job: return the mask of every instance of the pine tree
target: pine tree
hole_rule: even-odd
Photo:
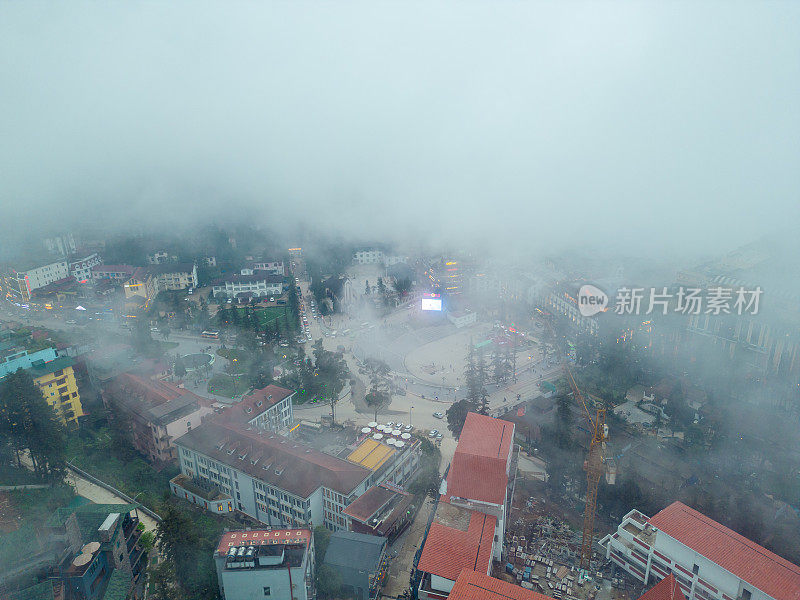
[[[477,361],[475,369],[477,382],[477,412],[484,415],[488,415],[488,393],[485,386],[487,378],[487,371],[485,361],[484,352],[482,348],[479,348]]]
[[[368,280],[367,279],[365,286],[365,295],[370,295],[371,291],[370,285]]]

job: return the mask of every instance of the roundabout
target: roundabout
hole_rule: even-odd
[[[204,353],[193,353],[181,357],[187,372],[192,372],[213,365],[215,358],[212,354]]]

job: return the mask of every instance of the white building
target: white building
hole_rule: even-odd
[[[244,275],[240,274],[232,274],[215,281],[212,285],[212,293],[215,298],[222,294],[232,298],[241,293],[246,293],[256,297],[273,296],[282,294],[283,288],[283,276],[271,274],[263,271],[255,271],[251,274]]]
[[[67,256],[73,254],[77,251],[77,246],[74,237],[71,233],[68,233],[63,235],[44,239],[43,241],[45,246],[50,253],[54,255]]]
[[[675,502],[650,518],[635,510],[626,514],[616,532],[605,536],[599,543],[605,550],[606,556],[633,577],[647,584],[674,574],[681,589],[688,600],[796,600],[800,595],[800,568],[700,513],[679,502]]]
[[[383,251],[375,249],[356,251],[353,259],[356,264],[376,264],[384,262],[384,255]]]
[[[476,323],[477,321],[477,313],[470,311],[458,311],[454,312],[448,312],[447,315],[448,320],[458,328],[466,327]]]
[[[251,600],[255,598],[272,600],[311,600],[315,597],[314,580],[315,558],[313,535],[311,529],[270,529],[256,530],[250,529],[224,533],[214,554],[214,558],[221,597],[225,600]]]
[[[342,513],[349,504],[373,485],[387,482],[404,486],[411,478],[419,465],[420,442],[406,444],[404,448],[392,447],[367,439],[346,459],[330,455],[268,430],[270,423],[262,419],[268,410],[247,412],[247,406],[236,405],[175,441],[179,451],[181,474],[169,483],[173,494],[217,512],[224,512],[226,505],[270,526],[323,525],[332,530],[347,528],[347,518]],[[259,400],[251,398],[247,403],[256,406]]]
[[[31,292],[55,282],[69,277],[69,269],[67,261],[63,260],[28,269],[10,269],[8,274],[5,279],[9,292],[26,302],[30,299]]]
[[[245,274],[252,274],[256,271],[264,271],[276,275],[285,276],[285,270],[283,261],[275,261],[271,262],[263,261],[249,261],[240,273]]]
[[[163,251],[157,251],[152,254],[147,255],[147,260],[149,264],[154,265],[159,265],[164,264],[170,262],[176,262],[178,258],[176,255],[171,255],[167,252],[162,250]]]
[[[92,267],[102,264],[102,259],[96,252],[81,258],[73,259],[69,264],[68,269],[70,274],[79,282],[89,282],[92,278]]]

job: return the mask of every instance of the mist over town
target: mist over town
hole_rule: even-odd
[[[788,2],[490,2],[434,3],[7,3],[0,6],[0,363],[0,600],[378,600],[800,600],[800,201],[800,39],[800,7]]]

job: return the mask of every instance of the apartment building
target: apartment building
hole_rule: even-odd
[[[375,248],[360,250],[354,253],[353,260],[356,264],[382,264],[384,261],[384,252]]]
[[[102,258],[96,253],[92,253],[85,256],[71,259],[68,266],[69,273],[78,283],[86,283],[92,280],[92,271],[93,267],[98,266],[102,264]]]
[[[615,533],[607,535],[599,542],[609,559],[630,575],[647,585],[673,575],[684,596],[690,600],[797,600],[800,596],[800,568],[786,560],[680,502],[675,502],[652,517],[647,517],[635,509],[626,514]]]
[[[315,596],[314,582],[315,570],[315,553],[312,530],[305,529],[253,529],[242,531],[232,531],[224,533],[214,553],[214,558],[220,594],[224,600],[250,600],[254,598],[275,599],[312,600]]]
[[[209,401],[189,391],[163,381],[148,379],[129,373],[123,373],[110,381],[102,391],[103,402],[113,419],[119,421],[134,447],[154,463],[170,462],[177,459],[177,451],[174,445],[175,440],[200,425],[203,419],[213,412]]]
[[[245,268],[242,269],[242,274],[252,274],[256,271],[263,271],[272,274],[281,276],[285,276],[285,267],[283,261],[274,261],[270,262],[261,260],[251,261],[247,262]]]
[[[288,432],[294,422],[293,403],[295,392],[291,390],[274,385],[270,385],[264,388],[253,390],[234,406],[228,408],[217,417],[218,421],[246,423],[250,426],[255,426],[275,432]]]
[[[58,357],[55,348],[48,348],[30,353],[26,349],[14,348],[0,349],[0,379],[20,369],[28,371],[47,402],[62,422],[66,424],[77,424],[84,414],[73,368],[74,360],[69,357]]]
[[[23,302],[29,302],[32,292],[55,282],[68,278],[70,274],[67,260],[60,260],[26,268],[9,268],[4,277],[4,291],[11,297]]]

